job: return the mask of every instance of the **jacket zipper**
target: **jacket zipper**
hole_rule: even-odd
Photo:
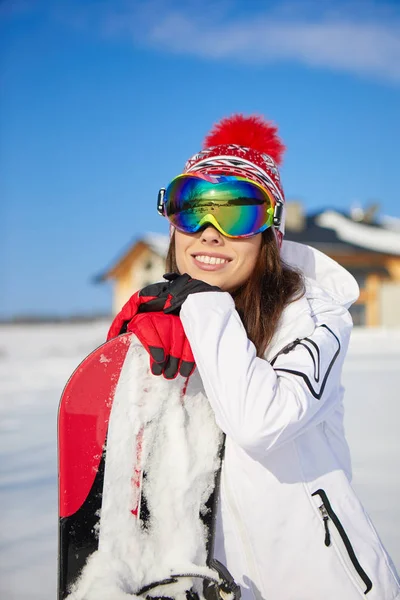
[[[269,361],[271,365],[272,366],[273,366],[277,359],[281,354],[287,354],[293,350],[295,348],[301,343],[301,340],[298,338],[288,344],[284,347]]]
[[[360,564],[356,556],[353,548],[345,530],[337,515],[333,510],[325,491],[321,489],[319,489],[311,495],[314,496],[319,495],[323,503],[318,507],[323,520],[325,532],[325,538],[324,542],[327,547],[331,546],[331,534],[329,526],[329,523],[332,522],[336,529],[346,549],[349,558],[354,568],[366,587],[364,594],[366,594],[371,590],[373,586],[372,582]]]

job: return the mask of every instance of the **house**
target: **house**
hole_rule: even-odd
[[[111,266],[108,270],[94,278],[96,283],[102,282],[110,280],[113,282],[113,313],[116,314],[134,292],[154,282],[161,280],[165,271],[165,260],[167,253],[169,242],[169,237],[165,235],[153,233],[148,233],[140,239],[133,242]]]
[[[296,202],[296,210],[288,211],[286,239],[310,245],[323,252],[347,269],[356,279],[360,288],[360,296],[356,304],[352,306],[350,311],[355,325],[394,327],[400,327],[400,223],[394,219],[386,219],[379,223],[375,218],[375,212],[358,209],[348,214],[328,209],[309,215],[304,215]]]
[[[351,310],[355,325],[394,327],[400,327],[400,226],[397,219],[375,220],[375,206],[365,211],[358,209],[349,214],[335,210],[326,209],[312,214],[305,214],[300,203],[290,201],[287,205],[286,232],[285,239],[310,245],[323,252],[343,266],[356,278],[360,288],[360,297]],[[165,235],[149,233],[131,244],[127,249],[97,280],[101,281],[112,280],[114,284],[113,307],[114,313],[118,311],[134,291],[161,279],[165,269],[165,258],[167,253],[169,238]]]

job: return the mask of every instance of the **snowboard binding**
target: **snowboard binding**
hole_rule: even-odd
[[[175,600],[173,593],[173,586],[181,578],[199,578],[203,580],[202,595],[193,587],[186,591],[186,600],[240,600],[241,596],[241,592],[240,588],[235,582],[232,576],[226,568],[221,562],[214,558],[210,562],[210,566],[218,576],[218,580],[206,575],[192,573],[188,574],[173,574],[170,578],[147,585],[138,591],[136,595],[142,596],[147,600]],[[168,593],[162,593],[164,587],[165,592],[165,586],[168,586]]]

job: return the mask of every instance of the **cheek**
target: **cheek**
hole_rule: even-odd
[[[258,256],[258,253],[253,253],[250,260],[249,261],[249,270],[251,273],[254,269],[256,265]]]
[[[253,270],[257,262],[261,246],[261,234],[259,234],[250,240],[243,243],[238,244],[235,249],[239,257],[244,268],[250,272]]]
[[[187,262],[186,257],[187,243],[185,244],[186,239],[175,232],[175,254],[176,264],[180,273],[183,273],[187,271]]]
[[[246,259],[243,263],[242,275],[244,279],[248,279],[251,275],[256,267],[258,254],[254,252],[255,253],[251,252],[253,253],[247,255]]]
[[[241,265],[240,274],[242,279],[242,283],[248,279],[252,274],[255,268],[257,263],[261,245],[261,237],[256,243],[252,243],[241,248],[240,247],[241,257]]]
[[[181,255],[180,256],[178,252],[176,255],[176,263],[178,271],[181,274],[185,273],[187,270],[185,267],[185,263]]]

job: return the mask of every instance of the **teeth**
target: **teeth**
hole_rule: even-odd
[[[204,255],[196,255],[196,259],[201,262],[208,264],[222,264],[228,262],[228,260],[222,258],[212,257]]]

